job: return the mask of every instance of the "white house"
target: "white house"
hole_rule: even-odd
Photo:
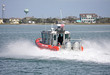
[[[0,18],[0,24],[3,24],[3,19]]]
[[[82,23],[96,23],[96,20],[98,16],[96,15],[98,14],[80,14],[80,19]]]
[[[20,19],[18,18],[11,18],[9,19],[10,23],[11,24],[19,24]]]

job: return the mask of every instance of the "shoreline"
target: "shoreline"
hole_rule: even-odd
[[[94,24],[82,23],[67,23],[64,25],[110,25],[110,23],[98,23]],[[0,24],[1,25],[55,25],[57,24],[49,23],[44,23],[46,24],[42,23],[37,23],[35,24]]]

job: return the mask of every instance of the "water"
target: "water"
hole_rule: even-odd
[[[45,25],[0,25],[0,75],[61,75],[59,74],[68,75],[110,75],[110,41],[110,25],[69,25],[65,26],[66,30],[69,30],[71,33],[71,38],[79,38],[83,39],[83,43],[84,51],[79,51],[61,50],[57,52],[58,51],[41,50],[35,45],[35,39],[40,37],[40,33],[43,29],[45,30],[50,29],[51,26],[49,25],[48,24],[45,28]]]

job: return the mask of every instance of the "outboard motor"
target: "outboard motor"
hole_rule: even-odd
[[[73,45],[73,50],[80,50],[80,43],[78,42],[74,42]]]
[[[66,49],[71,50],[71,42],[67,42],[66,45]]]

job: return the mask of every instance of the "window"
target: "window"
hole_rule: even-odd
[[[57,27],[60,28],[60,26]]]
[[[48,34],[46,32],[45,37],[46,41],[48,38]]]
[[[45,37],[43,33],[42,34],[42,39]]]
[[[69,34],[65,34],[65,39],[68,39],[69,38]]]
[[[56,35],[54,35],[54,40],[56,40]]]

